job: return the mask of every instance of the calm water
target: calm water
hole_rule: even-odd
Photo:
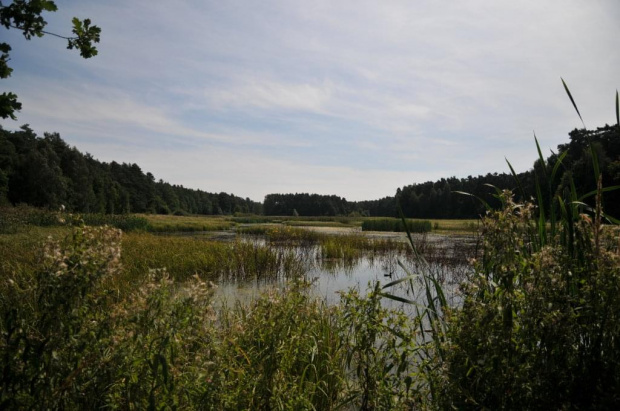
[[[399,260],[413,274],[431,273],[440,280],[452,299],[456,298],[453,292],[458,284],[464,277],[469,269],[467,262],[474,252],[472,238],[445,236],[439,239],[433,237],[430,242],[425,237],[424,251],[431,264],[423,267],[416,263],[410,255],[394,251],[379,255],[366,254],[359,258],[349,261],[338,259],[326,260],[321,258],[319,247],[296,248],[298,254],[306,266],[306,278],[313,282],[312,291],[331,304],[339,302],[339,292],[354,288],[364,292],[370,283],[378,281],[384,284],[406,276],[405,270],[398,264]],[[256,281],[218,284],[217,298],[228,303],[235,301],[246,302],[258,296],[263,289],[283,286],[286,281],[282,279],[267,281]],[[390,292],[415,301],[421,285],[421,280],[417,278],[413,292],[410,287],[392,288]],[[265,241],[254,238],[247,241]]]

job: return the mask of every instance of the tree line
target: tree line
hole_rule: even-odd
[[[571,190],[571,177],[577,193],[586,194],[596,189],[592,159],[592,149],[597,155],[599,166],[604,176],[603,187],[620,186],[620,133],[617,125],[606,125],[595,130],[575,129],[569,133],[569,142],[558,146],[557,152],[553,152],[542,162],[539,158],[530,170],[514,175],[510,173],[497,173],[459,178],[453,177],[413,184],[398,188],[395,195],[377,200],[352,202],[338,196],[301,193],[291,194],[270,194],[265,197],[264,210],[265,215],[287,215],[322,216],[347,215],[397,217],[401,208],[406,217],[412,218],[451,219],[475,218],[485,213],[485,207],[480,198],[491,207],[500,208],[494,187],[513,190],[518,201],[529,200],[536,197],[538,182],[545,204],[551,204],[550,196],[562,195],[567,190]],[[620,216],[620,191],[605,192],[603,199],[604,208],[611,216]],[[547,181],[560,156],[564,156],[553,181]],[[594,197],[589,197],[584,202],[593,205]],[[473,196],[461,195],[467,192]]]
[[[211,193],[170,184],[161,180],[157,181],[151,172],[144,173],[138,165],[114,162],[108,163],[98,161],[89,154],[83,154],[74,147],[70,147],[57,133],[46,133],[40,138],[27,126],[22,126],[18,131],[9,131],[0,127],[0,203],[18,204],[23,203],[38,207],[56,209],[62,206],[73,212],[120,214],[124,213],[197,214],[211,215],[241,213],[262,214],[262,205],[258,202],[223,192]]]
[[[515,194],[517,201],[529,200],[536,197],[537,183],[543,198],[543,204],[551,204],[550,196],[564,196],[566,192],[571,190],[571,179],[577,194],[582,195],[596,190],[597,185],[592,158],[592,150],[596,155],[599,167],[603,174],[603,187],[611,187],[620,185],[620,130],[618,125],[610,126],[606,125],[595,130],[575,129],[569,133],[569,143],[558,145],[557,152],[553,152],[546,158],[536,160],[531,169],[516,176],[506,173],[490,173],[484,176],[441,179],[437,181],[410,185],[397,190],[395,199],[401,206],[406,216],[420,218],[473,218],[485,212],[485,206],[473,197],[464,196],[454,192],[460,191],[472,194],[484,200],[493,208],[499,207],[494,188],[489,185],[502,189],[511,189]],[[603,209],[612,216],[620,216],[620,191],[609,191],[603,195]],[[548,181],[560,157],[564,157],[557,167],[556,175],[553,181]],[[583,199],[586,204],[594,205],[594,196]],[[548,216],[550,210],[545,210]]]
[[[144,173],[137,164],[104,163],[71,147],[56,133],[46,133],[40,138],[26,125],[17,131],[8,131],[0,128],[0,203],[24,203],[39,207],[56,208],[63,205],[73,212],[118,213],[202,214],[207,215],[243,213],[262,214],[266,215],[337,216],[345,215],[395,217],[399,215],[399,206],[408,218],[475,218],[485,212],[485,206],[473,196],[484,200],[492,207],[499,207],[499,202],[494,196],[494,187],[513,190],[518,201],[536,197],[537,183],[546,204],[552,204],[548,197],[560,195],[571,189],[571,179],[577,193],[589,193],[596,189],[592,157],[594,151],[604,178],[603,187],[620,186],[620,131],[618,125],[606,125],[595,130],[575,129],[569,133],[569,142],[558,146],[557,152],[536,161],[531,169],[516,176],[508,173],[491,173],[463,178],[452,177],[408,185],[397,189],[395,195],[376,200],[352,202],[340,196],[303,193],[287,194],[268,194],[261,203],[224,193],[210,193],[156,180],[150,172]],[[604,194],[603,203],[605,211],[612,216],[620,216],[620,191],[609,191]],[[563,161],[558,166],[555,181],[547,181],[560,157]],[[594,197],[584,199],[585,203],[593,204]],[[460,195],[461,191],[474,196]]]

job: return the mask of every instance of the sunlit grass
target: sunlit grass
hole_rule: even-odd
[[[70,234],[71,230],[69,227],[57,226],[41,227],[31,226],[21,227],[18,232],[10,234],[0,234],[0,275],[4,276],[15,270],[31,271],[40,262],[42,245],[50,238],[60,240]]]
[[[479,230],[480,226],[480,219],[430,219],[431,223],[433,227],[433,232],[440,234],[454,234],[475,233]]]
[[[289,226],[310,227],[343,227],[348,228],[353,227],[358,225],[354,223],[345,223],[337,221],[314,221],[294,220],[289,221],[285,221],[284,223]]]
[[[123,239],[123,252],[122,259],[128,279],[139,278],[152,269],[166,268],[172,278],[180,281],[185,280],[196,274],[205,279],[228,282],[241,281],[252,279],[275,279],[303,275],[303,263],[294,252],[267,245],[243,241],[223,242],[211,241],[188,237],[178,237],[154,235],[149,233],[126,233]]]
[[[161,232],[168,232],[183,231],[187,232],[204,231],[215,231],[228,230],[237,224],[229,218],[222,216],[183,216],[167,215],[145,214],[139,214],[139,216],[146,218],[149,224],[148,231]]]

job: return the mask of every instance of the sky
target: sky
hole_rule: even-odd
[[[56,0],[59,11],[45,15],[50,32],[70,36],[72,17],[89,18],[102,29],[99,56],[86,60],[68,49],[64,40],[49,36],[26,41],[17,30],[0,28],[0,39],[11,44],[12,77],[2,81],[2,90],[16,93],[23,105],[17,121],[1,120],[2,127],[14,130],[27,123],[36,133],[58,132],[65,141],[100,160],[134,163],[164,181],[210,192],[226,192],[260,201],[269,193],[332,193],[354,201],[393,196],[398,187],[437,179],[509,171],[504,158],[508,158],[518,172],[528,170],[537,156],[534,132],[546,154],[568,140],[568,131],[583,127],[564,90],[560,77],[568,83],[588,129],[615,123],[615,93],[620,87],[620,0],[425,1],[271,0],[147,0]]]

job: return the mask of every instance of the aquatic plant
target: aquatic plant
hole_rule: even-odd
[[[362,222],[362,231],[380,231],[401,232],[408,231],[412,233],[421,233],[430,232],[432,229],[432,223],[428,220],[414,220],[390,218],[384,218],[380,219],[367,219]]]

